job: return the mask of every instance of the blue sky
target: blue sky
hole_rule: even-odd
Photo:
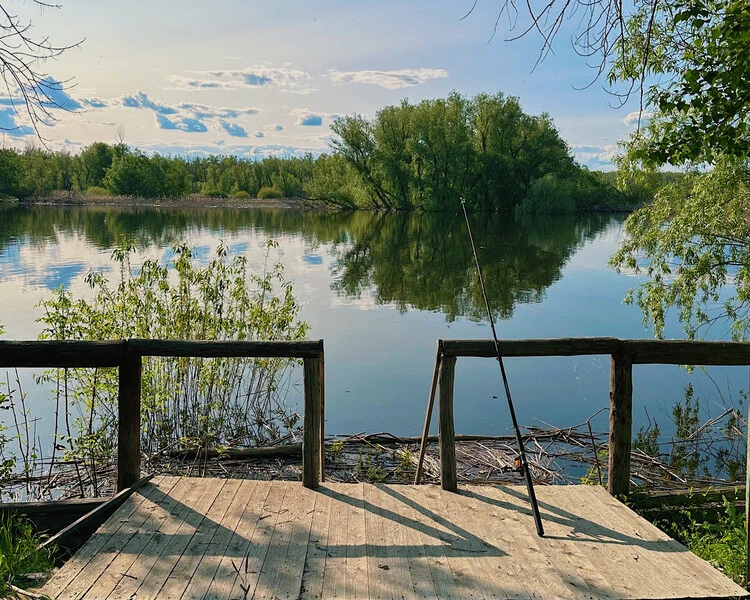
[[[474,12],[462,20],[474,0],[382,0],[373,3],[354,0],[260,2],[251,0],[218,0],[214,3],[166,0],[105,2],[88,0],[66,0],[60,9],[42,9],[30,2],[11,0],[5,4],[33,23],[35,33],[49,35],[55,44],[69,44],[85,38],[81,45],[42,67],[56,81],[72,80],[66,97],[55,94],[76,112],[55,111],[59,121],[43,131],[49,147],[76,150],[95,141],[116,142],[119,129],[126,143],[146,150],[174,154],[234,154],[252,158],[326,151],[330,140],[330,125],[335,116],[357,112],[370,117],[387,104],[445,96],[453,90],[469,96],[479,92],[498,92],[518,96],[526,113],[548,112],[580,162],[594,168],[611,168],[609,159],[617,144],[633,130],[632,106],[615,109],[602,79],[583,90],[595,74],[569,46],[573,24],[565,27],[556,40],[553,53],[534,69],[541,43],[535,35],[511,43],[508,19],[501,19],[497,34],[492,38],[498,3],[479,0]],[[26,122],[11,115],[0,97],[0,128],[15,123],[20,129],[2,134],[4,145],[22,146],[33,140]]]

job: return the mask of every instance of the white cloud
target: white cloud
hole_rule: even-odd
[[[189,71],[182,75],[173,75],[168,78],[172,88],[184,91],[193,91],[221,89],[226,90],[235,90],[253,88],[272,88],[303,93],[311,91],[309,87],[310,75],[306,72],[290,66],[274,67],[257,65],[239,69],[200,71]]]
[[[449,74],[443,69],[417,68],[419,69],[405,69],[388,71],[374,70],[348,71],[339,71],[335,69],[330,71],[330,77],[334,82],[345,83],[362,83],[380,86],[386,89],[393,90],[416,86],[432,79],[447,78]]]
[[[139,90],[135,94],[122,96],[114,101],[96,101],[107,106],[119,106],[150,111],[154,113],[157,125],[162,130],[176,130],[191,133],[208,133],[208,124],[215,123],[228,134],[240,137],[247,137],[246,131],[240,124],[227,122],[227,119],[236,119],[257,114],[259,110],[253,107],[237,108],[215,107],[209,105],[183,102],[175,105],[171,105],[154,100],[144,92]]]
[[[306,108],[296,108],[289,113],[296,118],[295,124],[302,126],[323,126],[323,119],[334,119],[338,117],[338,115],[333,113],[328,113],[317,111],[313,111]]]
[[[625,125],[630,126],[634,126],[640,122],[643,126],[653,114],[651,111],[643,111],[634,111],[625,116],[622,121]]]
[[[617,144],[610,144],[601,146],[583,145],[572,146],[571,150],[579,163],[583,164],[592,169],[609,169],[613,167],[612,159],[617,152],[618,148]]]

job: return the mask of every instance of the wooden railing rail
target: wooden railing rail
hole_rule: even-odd
[[[50,368],[119,367],[118,415],[117,490],[124,490],[140,479],[141,376],[143,356],[216,358],[223,357],[251,358],[278,357],[303,359],[304,388],[303,483],[307,487],[315,489],[324,478],[325,403],[324,398],[324,340],[310,341],[190,341],[130,339],[117,341],[0,341],[0,368]]]
[[[614,495],[627,494],[629,490],[632,435],[632,367],[636,364],[724,365],[750,365],[750,342],[691,341],[675,340],[624,340],[608,337],[507,340],[498,342],[502,357],[520,357],[610,355],[610,392],[609,468],[608,489]],[[441,370],[440,405],[439,412],[441,420],[439,427],[442,484],[445,489],[455,489],[456,479],[455,447],[453,417],[453,378],[451,365],[450,388],[445,390],[445,402],[451,406],[443,410],[443,374]],[[493,340],[440,340],[444,364],[447,358],[470,357],[497,358]],[[442,423],[443,418],[450,419],[450,423]],[[441,463],[446,459],[451,462],[447,465]]]

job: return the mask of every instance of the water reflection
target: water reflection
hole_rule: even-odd
[[[58,234],[79,236],[92,246],[104,251],[112,248],[126,236],[140,248],[163,247],[197,229],[210,231],[217,237],[250,230],[270,237],[284,235],[303,239],[312,249],[303,260],[310,265],[323,264],[323,254],[314,248],[324,243],[334,260],[331,287],[336,293],[354,299],[371,290],[378,304],[395,304],[403,313],[410,308],[444,313],[450,322],[462,315],[477,321],[484,317],[484,304],[462,215],[413,213],[391,214],[363,212],[303,212],[290,210],[206,209],[189,209],[86,207],[61,208],[42,206],[4,207],[0,213],[0,252],[8,258],[17,242],[35,247],[57,243]],[[543,219],[481,214],[472,216],[472,225],[491,306],[501,318],[509,318],[518,303],[541,302],[548,287],[561,278],[562,269],[575,251],[618,218],[607,215],[568,216]],[[51,289],[85,272],[81,263],[51,270],[47,281],[39,282]]]

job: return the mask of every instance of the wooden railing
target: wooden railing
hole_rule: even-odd
[[[0,341],[0,368],[26,367],[31,368],[119,367],[117,482],[117,491],[130,487],[140,478],[141,384],[142,357],[146,356],[214,358],[219,357],[253,358],[274,357],[303,359],[304,393],[303,455],[303,486],[315,489],[324,478],[324,360],[323,341],[257,341],[185,341],[128,339],[120,341]]]
[[[622,340],[615,338],[561,338],[500,341],[499,346],[503,358],[518,357],[610,355],[610,391],[609,469],[608,488],[613,495],[627,494],[629,490],[632,431],[632,367],[636,364],[729,365],[750,365],[750,342],[677,341],[673,340]],[[461,357],[497,358],[493,340],[439,340],[440,361],[439,384],[439,439],[441,463],[441,482],[444,489],[456,490],[455,430],[453,416],[453,390],[456,358]]]

